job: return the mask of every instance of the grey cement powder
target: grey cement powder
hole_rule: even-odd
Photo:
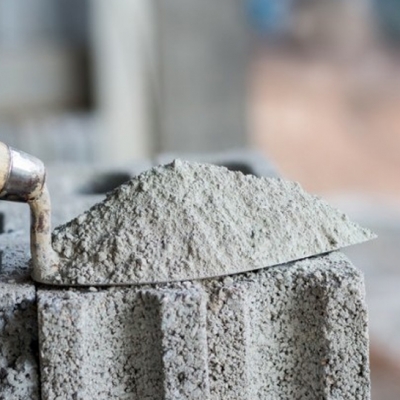
[[[53,236],[53,246],[60,256],[62,261],[59,273],[53,283],[66,284],[113,284],[159,282],[194,279],[232,274],[271,266],[327,252],[370,239],[374,237],[371,232],[350,221],[347,216],[334,209],[320,199],[304,192],[298,184],[279,179],[248,176],[219,167],[176,160],[171,164],[157,167],[143,173],[110,193],[105,200],[70,222],[56,229]]]

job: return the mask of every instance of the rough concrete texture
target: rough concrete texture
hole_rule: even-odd
[[[39,309],[41,357],[42,395],[46,400],[59,399],[207,399],[350,399],[369,399],[369,378],[367,320],[362,274],[340,253],[336,252],[276,267],[210,280],[117,288],[56,290],[43,288],[39,290]]]
[[[225,168],[176,160],[171,164],[154,168],[141,174],[109,194],[104,202],[98,204],[69,223],[56,229],[53,236],[54,249],[60,254],[61,260],[59,273],[52,282],[59,284],[119,284],[174,281],[226,275],[275,265],[327,252],[370,239],[375,236],[369,231],[362,228],[320,199],[304,192],[298,184],[278,179],[259,178],[230,171]]]
[[[28,267],[29,253],[29,244],[25,235],[16,233],[0,235],[1,264],[0,279],[0,400],[34,400],[39,399],[38,335],[36,297],[36,290],[34,284],[29,280],[30,272]]]
[[[28,283],[24,284],[18,283],[8,283],[0,282],[0,289],[0,399],[5,400],[14,399],[12,400],[39,399],[37,327],[36,302],[36,294],[34,285]]]

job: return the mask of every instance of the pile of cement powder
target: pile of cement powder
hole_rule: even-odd
[[[205,278],[225,275],[267,267],[323,253],[373,238],[374,234],[350,221],[347,217],[318,198],[304,192],[298,184],[274,178],[260,178],[230,171],[223,167],[185,162],[176,160],[171,164],[154,168],[139,175],[110,193],[106,199],[67,224],[57,228],[53,235],[53,246],[61,258],[61,268],[53,283],[66,284],[113,284],[159,282]]]

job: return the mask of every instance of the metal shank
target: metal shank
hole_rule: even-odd
[[[46,176],[44,164],[38,159],[24,152],[13,149],[9,147],[9,165],[8,176],[0,194],[0,198],[11,201],[15,201],[26,202],[38,198],[41,194],[45,182]]]

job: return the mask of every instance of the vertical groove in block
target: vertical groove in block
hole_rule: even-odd
[[[161,303],[161,325],[162,339],[165,400],[192,399],[209,399],[208,368],[206,318],[206,293],[199,287],[193,285],[186,290],[178,289],[169,289],[162,292]]]
[[[73,292],[39,290],[38,298],[39,339],[40,347],[41,379],[42,397],[46,400],[50,400],[62,398],[72,398],[78,400],[84,400],[85,384],[83,374],[86,359],[84,333],[85,314],[84,313],[85,305],[79,297]]]
[[[221,287],[212,292],[208,305],[208,337],[209,359],[210,390],[212,399],[249,400],[254,399],[252,392],[252,384],[249,373],[251,368],[250,339],[249,311],[248,294],[255,288],[245,283],[238,283],[234,285],[229,285]]]
[[[37,341],[36,296],[35,288],[33,284],[23,283],[12,283],[0,282],[0,399],[25,400],[39,400],[39,382],[37,357],[38,347]]]

